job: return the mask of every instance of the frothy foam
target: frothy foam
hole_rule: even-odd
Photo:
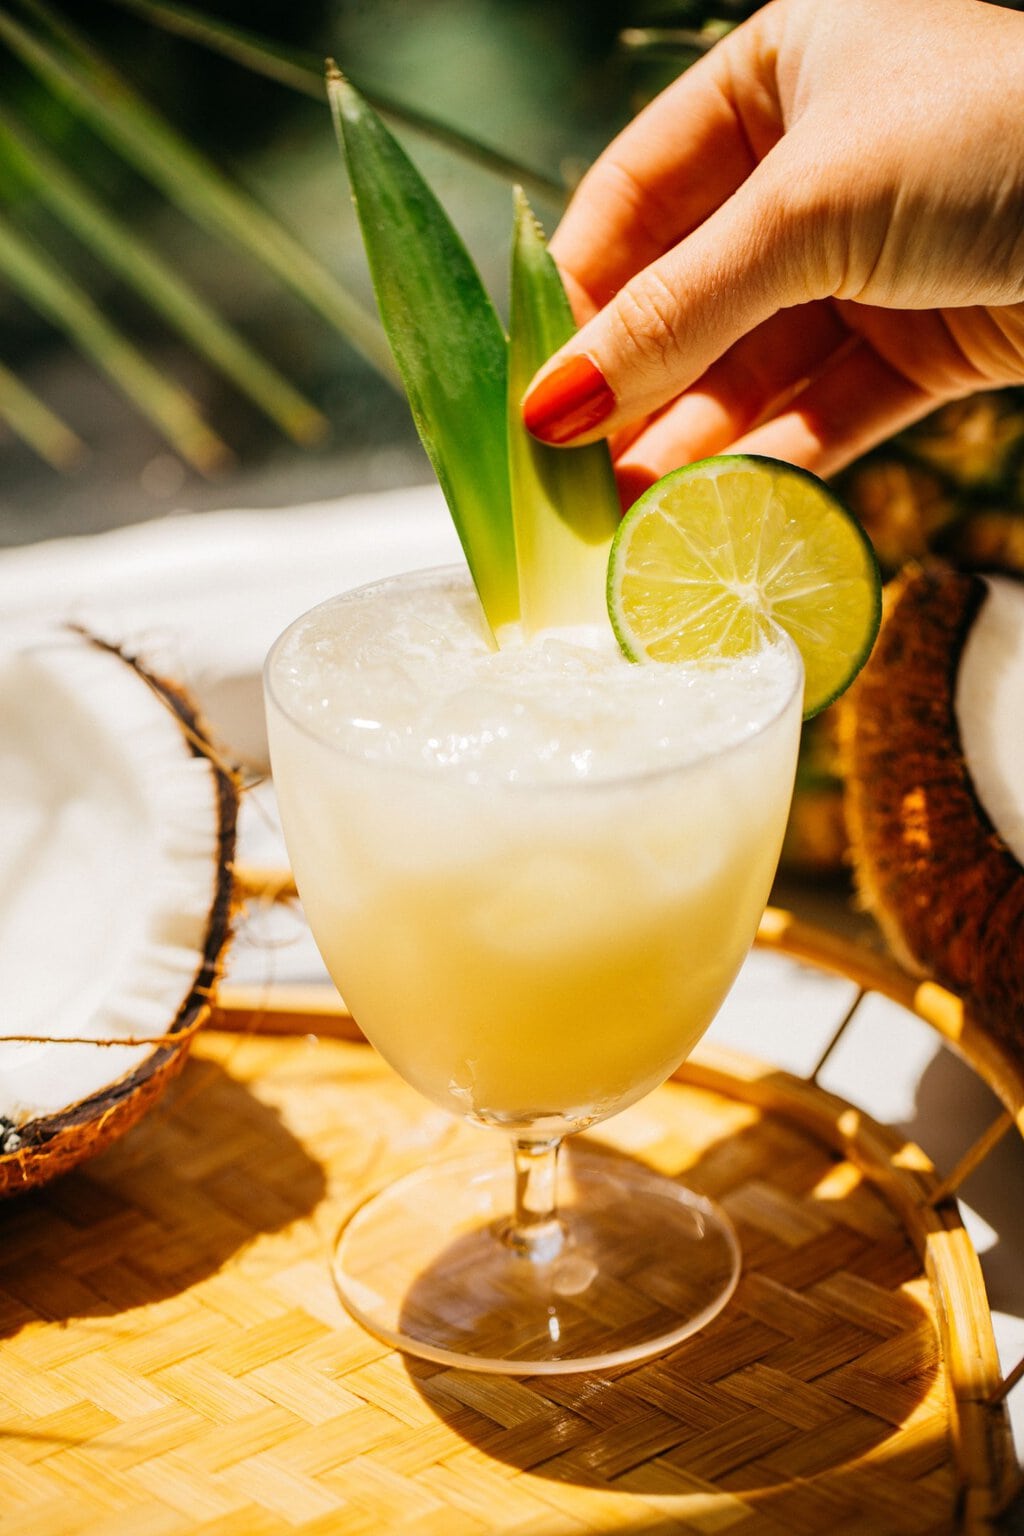
[[[344,597],[322,606],[293,626],[279,644],[273,664],[273,691],[289,717],[323,741],[371,760],[454,773],[473,781],[535,783],[614,778],[697,760],[752,736],[782,710],[794,687],[795,661],[785,642],[728,663],[648,665],[627,662],[609,630],[554,630],[527,639],[513,629],[502,633],[500,650],[490,648],[473,591],[455,582],[401,590],[387,581],[354,597]]]

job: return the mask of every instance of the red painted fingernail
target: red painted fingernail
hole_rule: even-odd
[[[559,446],[600,424],[614,410],[615,398],[603,375],[588,356],[578,355],[562,363],[528,392],[523,405],[523,419],[528,431],[543,442]]]

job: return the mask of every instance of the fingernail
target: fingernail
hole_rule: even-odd
[[[528,392],[523,403],[523,419],[528,431],[543,442],[559,446],[595,427],[610,415],[615,405],[615,398],[603,375],[588,356],[578,355],[563,362]]]

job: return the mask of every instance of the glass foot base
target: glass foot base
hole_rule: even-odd
[[[511,1167],[464,1160],[424,1168],[392,1184],[353,1211],[339,1234],[333,1261],[334,1280],[347,1311],[373,1334],[401,1351],[443,1364],[494,1373],[534,1375],[590,1371],[638,1361],[661,1352],[696,1332],[720,1312],[735,1289],[740,1267],[740,1248],[728,1219],[712,1202],[649,1170],[614,1155],[581,1152],[574,1147],[563,1151],[559,1183],[559,1214],[565,1235],[557,1254],[542,1261],[520,1255],[502,1239],[513,1201]]]

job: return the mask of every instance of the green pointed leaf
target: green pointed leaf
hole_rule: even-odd
[[[421,175],[363,97],[334,69],[329,70],[328,89],[339,139],[344,151],[381,317],[404,383],[416,425],[442,487],[491,628],[495,631],[517,617],[516,564],[509,491],[506,426],[507,343],[500,321],[464,245]]]
[[[521,189],[517,189],[512,259],[509,368],[508,445],[522,624],[529,631],[556,625],[606,622],[605,585],[610,544],[622,515],[608,448],[604,441],[580,448],[552,448],[535,441],[522,426],[521,400],[536,370],[576,331],[573,317],[556,265],[547,251],[544,237]]]

